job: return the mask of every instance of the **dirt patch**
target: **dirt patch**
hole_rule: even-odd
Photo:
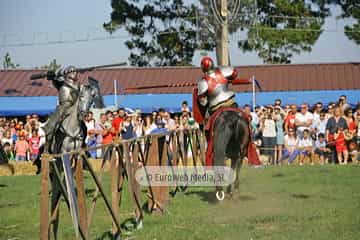
[[[271,176],[273,177],[284,177],[285,175],[281,173],[276,173]]]
[[[305,194],[301,193],[299,194],[291,194],[291,197],[299,199],[306,199],[310,198],[310,195]]]

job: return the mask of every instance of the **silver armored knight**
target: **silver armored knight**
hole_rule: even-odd
[[[78,75],[74,66],[68,66],[68,67],[61,69],[55,74],[47,80],[51,80],[54,86],[58,91],[59,106],[58,104],[55,111],[50,117],[44,128],[47,137],[46,138],[48,144],[50,144],[53,138],[56,128],[65,118],[69,114],[68,111],[76,102],[78,98],[80,90]]]

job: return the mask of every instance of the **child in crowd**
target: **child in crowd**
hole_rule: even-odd
[[[335,146],[338,158],[339,164],[347,164],[348,160],[348,152],[346,144],[345,137],[344,129],[341,127],[340,126],[334,135],[335,142]],[[344,158],[344,163],[343,160],[343,156]]]
[[[40,136],[38,135],[38,131],[35,129],[33,129],[31,133],[32,133],[30,138],[28,139],[30,150],[30,160],[33,162],[38,158],[40,146]]]
[[[19,138],[15,143],[15,147],[14,149],[16,153],[16,161],[25,161],[26,159],[27,153],[29,149],[29,145],[25,138],[25,134],[24,132],[20,132],[19,134]]]
[[[290,128],[287,135],[285,135],[284,140],[285,150],[284,148],[283,154],[281,159],[280,159],[281,161],[287,158],[289,158],[288,163],[291,164],[296,158],[299,154],[299,150],[297,148],[298,143],[298,139],[296,137],[295,130],[292,128]]]
[[[14,161],[15,159],[10,143],[6,142],[5,144],[4,142],[3,148],[5,155],[7,161]]]
[[[89,149],[89,153],[91,157],[92,158],[97,158],[97,150],[95,148],[97,145],[97,137],[95,133],[95,129],[92,129],[88,131],[86,143],[88,148],[94,148],[90,150]]]
[[[305,157],[309,157],[312,165],[314,164],[311,158],[311,155],[313,151],[313,142],[310,136],[310,133],[308,129],[304,129],[303,133],[303,137],[298,141],[298,147],[300,150],[300,155],[299,164],[301,167],[304,163]]]
[[[318,138],[318,139],[315,143],[314,147],[315,147],[314,153],[318,155],[320,159],[320,164],[323,165],[326,163],[327,163],[328,158],[328,154],[332,151],[330,149],[326,147],[327,144],[325,140],[325,136],[323,133],[319,133]]]

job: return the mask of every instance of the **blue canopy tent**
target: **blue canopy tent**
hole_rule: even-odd
[[[299,104],[303,103],[314,104],[318,102],[322,102],[326,104],[330,102],[334,102],[338,100],[339,96],[344,95],[348,96],[348,102],[355,104],[360,101],[360,90],[337,90],[335,91],[302,91],[266,92],[261,92],[256,94],[256,104],[259,105],[273,104],[275,99],[281,99],[284,104]],[[191,105],[192,98],[191,94],[136,94],[132,95],[121,95],[121,101],[118,105],[134,109],[141,109],[145,114],[161,107],[171,112],[179,112],[180,110],[182,101],[186,100]],[[23,116],[29,114],[36,113],[40,115],[46,115],[54,111],[57,103],[57,96],[35,96],[33,97],[0,97],[0,115],[5,116]],[[252,104],[252,93],[236,93],[236,100],[241,106],[245,104]],[[104,100],[106,106],[114,105],[114,95],[105,95]]]

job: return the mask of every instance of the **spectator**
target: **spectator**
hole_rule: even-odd
[[[145,135],[147,135],[151,133],[154,128],[155,130],[156,126],[156,125],[153,120],[153,116],[146,116],[145,119],[145,126],[144,124]]]
[[[185,112],[190,113],[190,110],[188,106],[188,102],[187,101],[183,101],[182,104],[181,108],[181,112]]]
[[[28,139],[30,152],[30,159],[33,163],[38,157],[40,152],[40,136],[38,135],[38,131],[35,129],[33,129],[31,135],[32,136]]]
[[[331,162],[334,163],[336,162],[337,154],[336,155],[335,141],[334,134],[339,130],[337,129],[342,128],[344,130],[348,129],[346,120],[341,116],[341,111],[340,106],[336,106],[334,109],[334,116],[329,119],[326,126],[326,138],[332,153],[331,158]]]
[[[346,109],[351,108],[351,106],[347,103],[347,99],[346,95],[341,95],[339,99],[339,102],[338,103],[341,109],[342,113],[344,113]]]
[[[264,147],[263,154],[267,156],[268,156],[268,162],[270,163],[274,163],[275,159],[274,158],[274,150],[276,143],[276,127],[274,119],[273,120],[272,115],[269,111],[266,116],[266,119],[263,120],[260,126],[261,131],[262,129],[263,143],[263,149]]]
[[[163,122],[164,120],[165,126],[166,128],[170,130],[175,130],[176,126],[175,127],[175,122],[171,117],[169,112],[165,112],[164,115]]]
[[[323,104],[321,102],[317,102],[319,103],[316,103],[313,109],[313,121],[315,122],[319,120],[320,119],[320,115],[323,109]]]
[[[305,129],[309,130],[313,123],[313,115],[308,111],[308,107],[307,104],[303,104],[302,103],[300,112],[296,113],[295,118],[295,124],[297,128],[297,133],[298,137],[302,138],[303,132]]]
[[[16,161],[25,161],[26,159],[27,153],[29,150],[29,145],[25,138],[25,132],[20,132],[19,135],[19,139],[15,142],[15,146],[14,149],[16,153]]]
[[[325,134],[321,133],[319,133],[318,138],[315,143],[314,146],[314,153],[319,156],[320,160],[320,164],[323,165],[326,163],[327,163],[328,158],[328,154],[332,151],[330,149],[326,147],[327,144],[325,140]]]
[[[123,122],[126,117],[126,113],[124,108],[119,108],[119,110],[118,111],[114,111],[113,114],[112,126],[117,136],[120,132],[121,126]]]
[[[9,161],[14,161],[15,159],[13,151],[11,145],[7,142],[5,142],[3,146],[3,151],[4,149],[5,156],[8,162]]]
[[[97,144],[97,138],[96,134],[95,125],[94,128],[89,130],[88,129],[87,141],[86,143],[88,148],[90,148],[90,150],[88,151],[92,159],[93,158],[97,158],[97,152],[96,148]]]
[[[7,130],[6,130],[2,139],[1,140],[1,144],[4,145],[6,143],[8,143],[12,149],[13,147],[13,139],[11,135],[11,130],[9,129]]]
[[[294,104],[292,104],[290,108],[290,110],[288,114],[285,119],[285,131],[287,135],[289,130],[290,129],[295,129],[296,127],[295,122],[295,118],[297,111],[297,106]]]
[[[135,136],[134,131],[134,127],[131,121],[131,116],[127,116],[123,122],[122,121],[121,130],[121,135],[122,139],[126,139],[125,140],[133,138]]]
[[[156,120],[158,113],[157,111],[153,111],[152,114],[152,120],[155,124]]]
[[[336,150],[339,163],[340,164],[347,164],[348,160],[348,152],[345,140],[345,137],[344,128],[340,126],[334,135],[335,143]],[[343,158],[344,159],[344,163],[343,160]],[[343,157],[344,155],[344,158]]]
[[[329,103],[327,110],[327,113],[326,118],[329,119],[334,116],[334,108],[335,108],[333,104],[334,103]]]
[[[282,101],[280,100],[282,99],[276,99],[274,103],[274,107],[278,107],[277,106],[281,108]]]
[[[353,116],[353,112],[351,108],[346,108],[348,109],[345,109],[344,117],[347,123],[348,129],[345,133],[346,135],[346,140],[352,140],[356,135],[356,130],[357,126],[355,120]]]
[[[174,116],[175,128],[176,130],[180,128],[181,123],[180,122],[180,117],[177,115]]]
[[[285,149],[284,149],[282,158],[280,159],[282,160],[286,158],[289,158],[288,163],[291,164],[296,158],[299,154],[299,150],[297,148],[298,144],[298,140],[296,136],[296,133],[294,129],[290,128],[287,135],[285,135],[284,140]]]
[[[304,163],[305,157],[309,157],[311,161],[312,166],[313,165],[312,158],[311,160],[311,155],[313,151],[313,142],[310,136],[310,132],[308,129],[304,129],[303,134],[303,136],[299,138],[298,145],[299,151],[300,149],[300,155],[299,164],[301,167]]]
[[[136,118],[134,124],[134,132],[136,137],[140,137],[144,135],[145,132],[143,119],[141,118],[141,114],[140,116],[136,116]]]
[[[326,112],[323,110],[320,112],[319,119],[315,120],[314,121],[312,128],[313,133],[318,137],[319,134],[324,134],[325,136],[326,130],[326,126],[328,119],[326,117]]]
[[[281,113],[281,109],[280,106],[275,106],[274,121],[275,119],[276,127],[276,138],[275,157],[275,161],[279,163],[280,163],[280,159],[282,159],[282,155],[284,142],[284,115],[285,114]]]
[[[93,118],[93,113],[89,111],[86,115],[84,121],[85,124],[87,128],[87,136],[85,140],[86,144],[87,143],[89,142],[89,138],[92,137],[92,138],[94,137],[95,127],[95,120]]]

